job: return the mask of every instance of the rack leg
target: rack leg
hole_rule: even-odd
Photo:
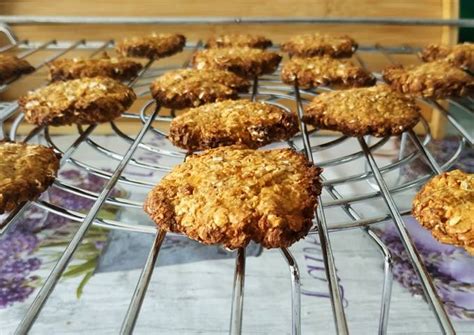
[[[390,250],[387,247],[373,231],[369,227],[365,227],[361,230],[367,234],[379,249],[384,257],[384,281],[382,291],[382,297],[379,320],[379,334],[385,334],[387,331],[390,305],[393,281],[392,266],[392,258]],[[341,207],[352,220],[360,220],[361,216],[349,205],[347,204]],[[342,198],[342,196],[333,185],[327,185],[326,189],[332,198],[336,200]],[[323,176],[323,182],[325,179]]]
[[[50,295],[54,289],[62,274],[66,268],[74,253],[79,246],[83,238],[87,232],[90,226],[95,219],[110,193],[145,135],[158,113],[159,109],[158,107],[148,120],[136,137],[133,143],[129,148],[117,167],[112,176],[106,184],[96,201],[72,238],[61,257],[57,262],[29,308],[17,328],[14,334],[23,334],[28,333]]]
[[[234,283],[232,299],[230,326],[229,335],[240,335],[242,331],[243,302],[244,298],[245,265],[245,257],[246,248],[239,248],[237,253],[235,269],[234,278]]]
[[[253,80],[252,88],[252,92],[251,99],[253,102],[257,101],[258,91],[258,78],[256,75]]]
[[[292,312],[292,335],[301,335],[301,289],[300,274],[298,266],[296,261],[293,256],[289,250],[285,248],[280,248],[281,252],[285,259],[289,267],[292,288],[291,292]]]
[[[393,264],[392,257],[390,251],[386,246],[374,232],[369,228],[364,228],[364,229],[378,247],[384,256],[384,279],[382,291],[382,297],[380,309],[379,325],[378,334],[387,334],[388,321],[390,306],[392,290],[393,282],[393,275],[392,270]]]
[[[330,294],[336,330],[338,334],[349,334],[347,322],[339,288],[337,273],[333,252],[331,247],[327,225],[321,197],[319,195],[318,200],[318,206],[316,215],[318,230],[326,273],[326,277],[328,280],[328,286]],[[302,135],[305,156],[312,164],[314,161],[306,124],[302,121],[304,112],[301,98],[297,81],[296,79],[294,87],[297,104],[297,115]]]
[[[166,235],[166,231],[160,230],[156,235],[145,264],[140,276],[128,309],[121,328],[120,334],[125,335],[132,334],[138,316],[149,284],[162,243]]]
[[[361,137],[358,139],[361,147],[365,154],[384,199],[396,226],[400,234],[402,242],[421,281],[425,294],[426,298],[434,311],[440,326],[444,333],[449,334],[455,334],[454,329],[441,301],[436,291],[436,289],[426,268],[409,234],[406,226],[385,182],[379,169],[364,139]]]

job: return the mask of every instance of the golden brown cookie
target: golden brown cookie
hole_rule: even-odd
[[[142,69],[142,65],[128,58],[116,57],[110,57],[105,53],[101,58],[89,59],[82,59],[78,58],[68,59],[58,59],[48,64],[51,81],[79,79],[77,78],[108,77],[119,80],[129,80],[137,76],[138,72]]]
[[[452,46],[442,46],[434,44],[427,47],[423,49],[420,55],[423,61],[428,62],[439,60],[444,60],[455,66],[463,68],[468,70],[474,72],[474,43],[465,43]]]
[[[47,86],[33,91],[22,97],[18,100],[20,108],[25,114],[25,118],[27,122],[39,125],[95,124],[96,123],[108,122],[118,117],[130,107],[136,98],[136,96],[132,89],[121,83],[109,78],[101,77],[85,78],[62,82],[55,82]]]
[[[221,48],[201,50],[195,53],[192,62],[195,69],[217,69],[230,71],[244,77],[251,78],[265,74],[271,74],[276,70],[282,58],[278,53],[266,51],[258,49],[245,47],[239,48]]]
[[[181,109],[191,107],[196,107],[203,104],[230,99],[236,99],[239,92],[247,92],[250,86],[249,81],[230,72],[212,69],[207,70],[185,69],[181,69],[168,72],[158,78],[152,83],[150,88],[152,95],[157,101],[162,106],[175,109]]]
[[[413,66],[409,66],[405,68],[400,65],[391,66],[383,70],[383,79],[395,89],[402,93],[414,95],[427,98],[435,98],[435,99],[453,96],[461,96],[467,94],[474,86],[474,78],[460,69],[444,61],[436,61]]]
[[[123,56],[148,58],[149,59],[161,58],[173,55],[181,51],[185,45],[186,41],[185,35],[177,34],[158,34],[154,33],[150,35],[139,37],[126,38],[116,44],[116,51]]]
[[[26,60],[20,59],[14,56],[0,54],[0,85],[4,84],[10,80],[18,76],[23,74],[27,74],[32,72],[36,69],[29,64]]]
[[[252,240],[268,248],[287,247],[307,234],[311,226],[318,195],[321,193],[320,169],[310,163],[304,156],[289,149],[261,151],[233,146],[216,148],[206,151],[201,155],[190,156],[185,162],[177,166],[149,193],[144,205],[145,210],[159,227],[167,231],[182,233],[205,244],[221,244],[232,249],[246,246]]]
[[[418,122],[420,117],[418,108],[414,100],[407,97],[398,92],[391,90],[389,86],[384,84],[366,88],[357,88],[340,91],[335,91],[323,93],[315,97],[305,109],[304,121],[319,128],[339,131],[348,136],[358,136],[371,135],[379,137],[397,135],[415,126]]]
[[[237,47],[247,47],[261,49],[265,49],[272,46],[272,41],[265,37],[260,35],[231,33],[229,34],[225,34],[209,38],[205,46],[207,48]]]
[[[296,115],[271,104],[246,100],[227,100],[225,101],[208,104],[192,109],[174,119],[171,123],[168,137],[174,145],[191,151],[202,150],[223,146],[227,146],[235,144],[241,144],[251,148],[257,148],[275,141],[285,140],[290,138],[298,132],[298,123]]]
[[[446,172],[431,179],[417,194],[414,199],[412,213],[422,226],[430,230],[435,238],[441,242],[463,247],[470,253],[474,255],[474,174],[469,174],[459,170],[455,170],[450,172]]]
[[[41,145],[35,145],[22,143],[0,142],[0,214],[11,211],[23,202],[30,200],[34,200],[52,184],[59,168],[59,159],[52,149]]]
[[[288,52],[290,56],[309,57],[325,55],[336,58],[349,57],[355,52],[358,46],[356,42],[350,37],[346,35],[338,36],[327,35],[327,34],[314,33],[312,34],[304,34],[295,36],[285,43],[282,43],[281,48],[283,51]]]
[[[281,77],[283,82],[290,85],[294,84],[296,77],[298,80],[298,85],[300,88],[307,89],[320,86],[331,86],[347,88],[348,87],[358,87],[371,86],[375,84],[376,80],[374,76],[360,67],[355,65],[351,61],[335,59],[327,56],[304,58],[294,57],[282,66]]]

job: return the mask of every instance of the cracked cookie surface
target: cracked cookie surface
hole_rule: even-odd
[[[171,123],[168,137],[174,145],[190,151],[202,150],[236,144],[244,145],[250,148],[257,148],[276,141],[289,139],[299,131],[296,114],[287,112],[281,108],[274,105],[262,102],[254,102],[247,100],[228,100],[226,101],[213,103],[194,108],[175,118]]]
[[[379,137],[397,135],[408,129],[414,127],[420,118],[419,110],[414,100],[407,97],[398,92],[392,90],[389,86],[383,84],[365,88],[357,88],[346,90],[321,93],[313,99],[305,109],[304,121],[319,128],[339,131],[348,136],[358,136],[371,135]]]
[[[265,49],[272,46],[272,41],[264,36],[259,35],[245,34],[231,33],[210,37],[206,43],[206,48],[211,48],[234,47],[247,47],[261,49]]]
[[[264,151],[234,147],[217,148],[206,151],[202,154],[188,157],[185,162],[177,166],[149,193],[144,205],[144,209],[156,224],[167,231],[182,233],[205,244],[221,244],[232,249],[246,246],[252,240],[268,248],[287,247],[307,234],[311,226],[318,195],[321,190],[320,169],[309,163],[304,156],[289,149],[281,149]]]
[[[185,69],[181,69],[168,72],[154,80],[150,88],[152,95],[159,104],[165,107],[177,109],[181,109],[191,107],[195,107],[212,102],[238,98],[238,93],[247,92],[250,86],[250,82],[246,79],[242,78],[231,72],[212,69],[207,70]]]
[[[298,86],[304,89],[308,89],[320,86],[355,87],[371,86],[375,84],[376,80],[374,76],[359,66],[354,65],[351,61],[335,59],[328,56],[306,58],[294,57],[282,66],[281,77],[283,82],[292,86],[297,78],[298,80]]]
[[[0,54],[0,85],[1,85],[18,76],[23,74],[27,74],[32,72],[36,69],[25,60],[21,59],[17,57],[9,55],[4,55]]]
[[[34,200],[52,184],[59,168],[59,159],[52,149],[41,145],[7,142],[0,142],[0,214],[11,211],[23,202],[30,200]]]
[[[444,61],[435,61],[432,62],[404,67],[400,65],[391,66],[383,70],[383,79],[394,89],[405,94],[409,94],[427,98],[433,98],[435,99],[453,96],[462,96],[467,94],[474,86],[474,78],[462,70]]]
[[[282,43],[281,49],[286,52],[291,56],[308,57],[327,55],[335,58],[350,57],[356,50],[358,46],[356,42],[350,37],[346,35],[332,35],[316,33],[310,34],[302,34],[293,37],[286,42]]]
[[[276,70],[282,58],[278,53],[266,51],[259,49],[244,47],[240,48],[236,47],[232,48],[228,47],[224,48],[208,49],[199,51],[194,54],[192,61],[194,69],[217,69],[230,71],[235,73],[242,77],[251,78],[265,74],[271,74]]]
[[[58,59],[48,64],[51,82],[52,81],[68,80],[82,78],[103,77],[107,77],[122,81],[131,79],[137,76],[138,72],[142,69],[142,65],[128,58],[118,57],[110,57],[105,55],[100,58],[88,59],[73,58],[71,59]]]
[[[429,62],[439,60],[443,60],[455,66],[463,68],[469,70],[470,72],[474,72],[474,43],[464,43],[451,46],[443,46],[434,44],[430,45],[425,48],[420,52],[420,56],[424,62]]]
[[[441,242],[463,247],[465,250],[474,255],[474,174],[469,174],[459,170],[454,170],[434,177],[424,185],[414,198],[412,213],[422,226],[430,230],[435,238]]]
[[[155,59],[170,56],[182,51],[186,42],[185,36],[178,34],[161,34],[153,33],[150,35],[146,36],[126,38],[116,44],[116,51],[121,55],[129,57],[139,57],[151,59]]]
[[[136,96],[132,89],[121,83],[110,78],[100,77],[93,78],[84,78],[67,81],[54,82],[47,86],[30,92],[23,96],[18,100],[20,108],[25,114],[26,121],[33,124],[42,125],[93,124],[107,122],[111,121],[118,117],[130,107],[135,100]]]

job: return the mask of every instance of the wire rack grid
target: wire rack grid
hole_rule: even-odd
[[[332,178],[323,173],[324,194],[320,199],[314,227],[309,234],[318,234],[324,259],[336,330],[341,334],[349,334],[349,329],[341,299],[331,241],[338,238],[337,232],[352,229],[361,229],[380,251],[384,264],[384,275],[379,316],[379,333],[387,333],[392,283],[392,257],[388,248],[371,228],[372,224],[392,219],[400,234],[403,243],[422,284],[426,299],[444,333],[455,333],[454,329],[430,277],[402,219],[402,215],[409,213],[410,208],[398,200],[414,191],[431,177],[450,168],[465,148],[473,145],[469,132],[441,102],[421,99],[420,103],[433,108],[435,113],[441,113],[459,133],[457,149],[446,161],[439,163],[430,152],[428,147],[432,140],[428,122],[423,118],[421,124],[426,134],[421,140],[412,129],[402,135],[398,159],[380,167],[376,159],[377,151],[389,142],[389,138],[351,138],[339,136],[328,139],[320,136],[318,129],[308,129],[301,119],[303,108],[314,96],[329,89],[323,87],[313,90],[305,90],[281,84],[278,73],[254,79],[251,94],[241,96],[278,105],[287,111],[296,113],[300,121],[300,133],[283,145],[304,153],[309,160],[328,170],[346,166],[345,177]],[[129,166],[164,175],[176,164],[184,160],[186,153],[160,141],[158,145],[149,137],[166,139],[166,126],[175,115],[174,111],[166,113],[152,100],[148,98],[137,113],[126,113],[121,117],[142,126],[135,138],[131,136],[116,122],[111,122],[110,127],[116,136],[129,144],[124,154],[100,144],[93,136],[97,126],[77,127],[77,138],[66,149],[57,145],[47,126],[34,128],[22,141],[27,142],[44,138],[49,145],[62,155],[61,166],[68,164],[104,179],[106,183],[101,192],[93,192],[68,183],[62,179],[55,180],[54,187],[95,202],[86,215],[52,203],[42,198],[22,205],[9,215],[0,227],[2,235],[24,214],[26,207],[35,206],[80,223],[77,231],[27,311],[16,332],[22,334],[29,331],[90,226],[94,225],[155,235],[122,325],[121,334],[132,333],[155,266],[160,248],[167,234],[147,222],[126,222],[100,217],[100,209],[106,204],[121,209],[141,209],[143,202],[114,196],[110,193],[117,183],[149,190],[157,181],[124,173]],[[19,52],[19,58],[27,58],[47,49],[55,53],[34,67],[38,70],[57,58],[71,56],[76,50],[87,50],[91,58],[114,46],[114,41],[52,41],[37,43],[24,40],[1,47],[0,52]],[[237,249],[229,333],[240,334],[242,330],[246,249]],[[289,249],[281,248],[281,254],[287,263],[291,282],[292,334],[301,334],[301,286],[298,266]],[[171,69],[188,66],[188,62],[169,67],[154,66],[157,61],[149,60],[136,78],[127,84],[141,97],[149,98],[148,87],[152,79]],[[24,122],[16,101],[0,103],[0,136],[6,138],[5,123],[10,122],[9,139],[19,140],[19,129]],[[387,48],[377,44],[361,47],[355,58],[363,67],[368,65],[362,53],[378,54],[390,64],[396,61],[394,55],[415,55],[418,50],[409,46]],[[113,172],[96,167],[89,161],[74,156],[80,146],[95,151],[117,163]],[[404,180],[403,173],[416,159],[423,159],[431,171],[411,180]],[[153,163],[136,158],[137,150],[169,159],[173,164]],[[345,186],[352,183],[365,183],[371,185],[371,191],[360,194],[346,194]],[[448,102],[468,113],[472,110],[472,98],[452,99]],[[362,205],[378,202],[386,205],[385,209],[375,215],[369,215]],[[357,160],[365,160],[365,170],[355,173],[347,173],[347,165]],[[356,141],[361,149],[353,152],[344,152],[343,148],[351,141]],[[190,53],[202,47],[202,42],[188,43],[186,48]],[[344,221],[331,220],[333,210],[345,214]],[[19,78],[15,78],[1,87],[4,91]],[[414,145],[414,150],[406,149],[408,140]],[[381,74],[373,73],[379,80]]]

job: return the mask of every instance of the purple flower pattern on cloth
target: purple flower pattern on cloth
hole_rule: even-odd
[[[31,284],[38,279],[32,272],[40,268],[41,262],[39,258],[31,256],[34,250],[35,250],[39,242],[36,236],[31,231],[17,229],[9,233],[0,243],[0,308],[8,306],[17,301],[23,301],[31,294],[34,289]]]
[[[7,233],[0,241],[0,308],[5,308],[16,302],[21,302],[28,298],[34,290],[37,283],[42,279],[33,273],[40,268],[44,259],[34,256],[38,249],[47,247],[47,243],[59,227],[64,232],[69,227],[73,228],[72,222],[64,217],[49,213],[44,210],[31,205],[24,215]],[[93,200],[81,197],[53,187],[49,191],[42,195],[42,199],[47,198],[49,202],[79,212],[86,212],[93,204]],[[99,192],[105,183],[104,179],[90,174],[82,173],[76,170],[65,170],[60,173],[60,178],[73,185],[95,192]],[[104,241],[101,239],[94,242],[95,247],[99,252],[104,246]],[[113,194],[118,195],[118,191],[114,190]],[[62,237],[69,240],[68,236]]]
[[[419,252],[423,259],[425,264],[433,279],[438,292],[449,314],[460,319],[474,319],[474,258],[465,252],[462,248],[440,243],[433,238],[430,232],[425,229],[412,217],[406,217],[405,222]],[[420,282],[411,264],[401,241],[399,235],[392,222],[388,222],[382,229],[374,229],[389,248],[393,256],[393,271],[394,279],[413,294],[422,296],[423,292]],[[443,163],[449,159],[457,149],[459,141],[455,139],[447,139],[443,140],[434,140],[430,146],[430,150],[438,162]],[[467,172],[474,172],[474,150],[467,149],[462,151],[458,159],[450,169],[460,169]],[[418,159],[415,163],[406,168],[402,168],[402,173],[405,178],[410,179],[422,174],[430,173],[429,169],[422,159]],[[408,144],[408,153],[414,148]]]
[[[66,227],[72,222],[62,217],[48,213],[36,207],[31,207],[22,220],[15,225],[0,241],[0,308],[4,308],[28,298],[33,292],[37,283],[42,279],[33,273],[42,266],[42,260],[34,254],[45,243],[46,237],[58,228]],[[449,313],[454,316],[463,319],[474,319],[474,259],[458,248],[440,243],[433,239],[430,233],[421,227],[413,218],[407,217],[406,223],[430,273]],[[396,280],[414,295],[423,295],[419,280],[409,261],[397,232],[392,223],[387,223],[383,228],[375,230],[387,245],[394,256],[393,273]],[[93,205],[93,200],[81,197],[53,187],[46,195],[51,203],[80,212],[86,211]],[[94,192],[99,192],[103,186],[105,179],[75,170],[66,170],[61,173],[60,177],[69,183]],[[445,162],[456,149],[457,141],[445,140],[443,141],[434,141],[430,148],[440,163]],[[453,167],[474,172],[474,152],[469,150],[462,153],[460,159]],[[407,178],[429,171],[421,159],[402,172]],[[144,155],[139,158],[149,163],[155,163],[160,159],[159,155],[154,156]],[[99,253],[106,244],[103,238],[93,242]],[[160,142],[162,137],[156,136],[150,143]],[[116,189],[114,195],[121,194]]]
[[[449,314],[460,319],[474,319],[474,259],[461,248],[439,243],[432,237],[430,232],[425,229],[412,217],[405,217],[405,223],[425,264],[433,279],[438,292],[446,307]],[[423,295],[423,291],[417,275],[409,260],[398,233],[392,222],[388,222],[383,229],[377,229],[376,231],[393,255],[393,278],[414,295]]]

